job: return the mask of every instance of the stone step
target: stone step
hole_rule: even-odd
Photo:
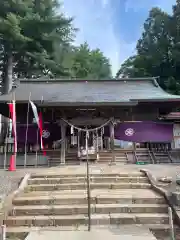
[[[64,215],[83,214],[87,214],[88,210],[88,208],[87,204],[85,205],[35,205],[17,206],[13,206],[13,208],[11,212],[10,213],[11,216],[19,216],[26,215],[24,216],[31,215],[33,216],[38,215]],[[92,204],[91,207],[91,213],[94,214],[99,214],[118,213],[168,213],[168,210],[167,205],[159,204]]]
[[[112,153],[110,152],[106,152],[102,153],[102,152],[98,154],[101,156],[112,156]],[[127,154],[123,153],[114,152],[114,155],[117,156],[127,156],[125,155]]]
[[[37,227],[44,226],[59,226],[80,225],[78,224],[84,225],[88,224],[88,219],[87,215],[50,215],[46,216],[42,215],[34,216],[10,216],[3,222],[8,226],[39,226]],[[134,214],[130,213],[112,213],[108,214],[92,214],[91,217],[91,224],[94,225],[98,225],[119,224],[168,224],[169,219],[168,214],[158,213],[138,213]]]
[[[126,163],[127,161],[127,159],[122,159],[116,158],[115,161],[116,162]]]
[[[32,227],[34,226],[28,227],[25,226],[21,227],[7,227],[7,238],[11,239],[13,240],[17,238],[22,239],[24,240],[27,235],[29,232],[40,231],[86,231],[88,226],[78,225],[70,226],[61,226],[37,227]],[[147,229],[149,229],[151,230],[149,231],[161,233],[160,232],[166,233],[167,236],[169,233],[169,224],[146,224]],[[100,229],[105,228],[103,227],[105,226],[98,225],[100,226],[93,225],[92,228],[93,230]],[[140,227],[144,226],[139,224],[136,226]],[[112,226],[112,228],[117,226],[110,225]],[[175,230],[177,228],[179,228],[175,226]],[[126,227],[126,225],[122,225],[125,227]],[[105,227],[106,228],[106,225]],[[108,228],[109,230],[109,227]]]
[[[50,194],[49,195],[39,196],[41,195],[29,196],[22,196],[16,197],[13,201],[13,205],[19,206],[24,205],[54,205],[58,205],[63,204],[61,205],[78,204],[87,204],[87,196],[86,194],[76,195],[64,195],[63,193],[58,195],[53,194],[53,197],[50,192]],[[102,194],[98,196],[94,195],[95,196],[91,195],[91,203],[94,204],[115,204],[113,203],[123,204],[127,203],[128,204],[163,204],[165,203],[165,199],[163,197],[159,196],[154,197],[152,196],[138,195],[140,196],[124,195],[120,195]]]
[[[71,190],[86,189],[87,187],[87,183],[72,183],[70,184],[66,183],[63,184],[42,184],[36,185],[34,184],[27,186],[27,189],[31,191],[46,191],[63,190]],[[151,185],[148,183],[91,183],[90,186],[91,190],[96,189],[144,189],[151,188]]]
[[[122,173],[116,172],[108,173],[104,172],[100,169],[94,170],[95,169],[90,169],[90,175],[96,177],[119,177],[124,177],[145,176],[144,173],[138,171],[134,172],[120,172]],[[51,178],[57,178],[55,177],[62,178],[69,178],[80,177],[84,177],[86,176],[86,172],[82,173],[72,174],[59,174],[54,171],[50,172],[44,173],[39,173],[33,174],[32,173],[31,178],[46,178],[44,177]]]
[[[66,178],[60,178],[57,177],[53,178],[39,178],[29,179],[28,182],[29,185],[34,184],[55,184],[60,183],[58,184],[71,183],[82,183],[86,182],[86,177],[82,177]],[[90,181],[92,182],[99,183],[105,182],[109,183],[116,182],[116,183],[118,182],[122,183],[123,182],[128,182],[137,183],[135,182],[142,183],[147,183],[149,182],[147,178],[148,177],[139,176],[141,177],[118,177],[96,177],[92,176],[94,177],[90,177]]]
[[[92,197],[105,196],[103,195],[113,196],[115,195],[119,197],[120,199],[122,196],[137,197],[146,197],[148,196],[150,198],[163,198],[159,194],[155,192],[150,189],[107,189],[93,189],[95,190],[91,190],[91,195]],[[83,189],[79,190],[62,190],[52,191],[25,191],[18,194],[18,196],[38,196],[51,195],[52,197],[52,194],[56,196],[57,195],[65,196],[66,194],[67,196],[72,195],[70,196],[78,195],[82,196],[83,195],[87,196],[87,189]]]
[[[112,158],[101,158],[101,156],[98,160],[98,162],[103,163],[105,163],[112,162]]]
[[[99,159],[101,161],[107,161],[105,162],[109,161],[112,161],[112,157],[104,157],[100,156]],[[127,158],[125,157],[118,157],[116,155],[114,159],[117,161],[117,160],[122,161],[127,161]]]

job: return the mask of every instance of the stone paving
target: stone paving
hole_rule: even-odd
[[[85,240],[83,239],[89,240],[93,239],[94,240],[104,239],[105,240],[156,240],[156,239],[151,232],[147,229],[143,227],[135,227],[135,225],[132,229],[132,227],[124,227],[112,228],[112,227],[108,229],[107,228],[101,229],[94,229],[90,232],[86,231],[50,231],[32,232],[27,236],[25,240],[47,240],[51,238],[54,240],[64,239],[69,240]]]

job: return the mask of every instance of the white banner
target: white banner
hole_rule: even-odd
[[[35,120],[39,128],[39,118],[37,110],[37,108],[33,102],[31,100],[30,103],[34,114]]]
[[[43,145],[42,134],[43,133],[42,130],[42,120],[38,115],[38,113],[36,105],[31,101],[30,102],[31,106],[33,111],[34,117],[40,131],[40,137],[41,145],[41,149],[44,149]]]

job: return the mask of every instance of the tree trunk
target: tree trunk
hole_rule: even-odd
[[[13,81],[13,56],[11,51],[7,53],[5,53],[4,60],[4,64],[2,76],[2,93],[5,94],[9,93],[12,89]]]
[[[7,94],[12,90],[13,80],[13,56],[11,51],[7,52],[9,53],[5,53],[4,58],[4,63],[2,77],[2,94]],[[2,116],[1,119],[2,120],[3,118],[3,123],[1,129],[0,140],[0,144],[4,143],[7,135],[9,120],[8,118]]]

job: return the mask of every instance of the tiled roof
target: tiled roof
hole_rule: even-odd
[[[21,80],[15,89],[11,93],[4,95],[0,95],[0,102],[4,102],[11,101],[14,95],[17,102],[27,102],[30,95],[30,99],[35,102],[52,103],[59,103],[60,105],[84,103],[85,104],[109,104],[113,103],[116,104],[131,103],[141,101],[180,101],[180,96],[172,95],[166,92],[159,86],[154,78],[147,78],[133,79],[127,78],[129,79],[107,80],[89,80],[91,81],[80,80]]]

